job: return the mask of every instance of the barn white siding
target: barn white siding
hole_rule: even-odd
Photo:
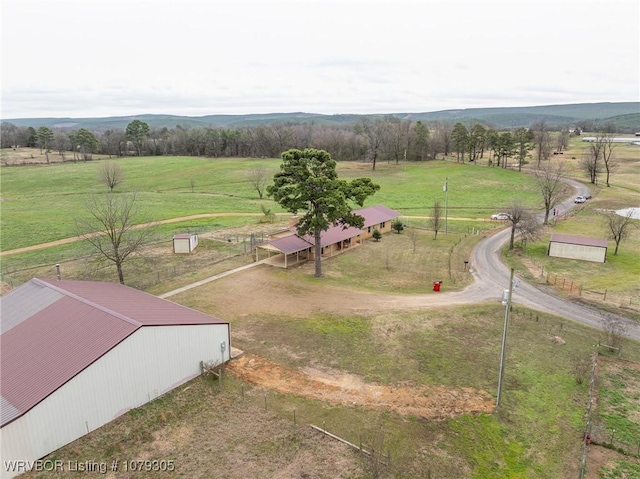
[[[200,361],[227,361],[230,357],[229,330],[227,324],[197,325],[147,326],[139,329],[24,415],[1,429],[2,477],[12,477],[4,468],[6,460],[36,460],[109,422],[132,408],[140,406],[200,374]],[[221,343],[225,343],[224,355],[221,349]]]
[[[195,234],[180,234],[174,236],[173,242],[174,246],[174,253],[190,253],[195,250],[198,244],[198,236]]]
[[[552,241],[549,245],[548,255],[550,256],[598,262],[605,262],[606,258],[606,248],[575,244],[554,242]]]

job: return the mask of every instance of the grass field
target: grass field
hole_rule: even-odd
[[[260,214],[262,205],[275,211],[283,211],[270,199],[260,199],[247,178],[248,170],[263,165],[271,176],[278,170],[280,160],[216,159],[181,157],[155,157],[151,158],[127,158],[117,160],[125,175],[125,181],[115,192],[137,191],[147,220],[154,221],[202,213],[231,212]],[[385,204],[407,215],[428,215],[436,198],[444,205],[442,187],[449,176],[448,213],[453,217],[488,218],[491,213],[507,205],[513,191],[517,191],[522,199],[533,208],[539,201],[531,178],[508,171],[438,162],[420,164],[406,163],[399,165],[381,164],[374,173],[368,165],[339,163],[339,175],[346,179],[358,176],[369,176],[382,187],[366,204]],[[35,166],[2,167],[2,251],[51,241],[76,235],[75,218],[83,214],[84,203],[91,194],[105,192],[106,187],[97,180],[101,161]]]
[[[54,453],[53,457],[65,460],[174,459],[177,471],[165,477],[325,477],[544,478],[577,477],[588,384],[575,381],[575,365],[591,353],[601,334],[574,323],[526,309],[514,308],[510,327],[503,403],[494,414],[445,416],[434,420],[273,392],[226,377],[223,391],[212,379],[199,378]],[[338,164],[341,178],[370,176],[383,187],[367,204],[385,204],[400,211],[421,234],[415,251],[406,234],[392,234],[323,263],[324,280],[315,280],[305,267],[288,271],[262,270],[248,283],[232,277],[185,292],[171,300],[230,321],[235,346],[293,370],[319,370],[329,375],[353,375],[368,383],[386,385],[422,384],[496,392],[503,309],[499,302],[419,311],[366,311],[362,304],[340,310],[335,291],[360,291],[372,294],[424,292],[434,279],[444,280],[447,288],[460,289],[471,280],[462,263],[480,236],[470,233],[495,226],[483,220],[518,196],[534,209],[540,203],[531,179],[523,173],[445,161],[423,163],[379,164],[374,173],[366,164]],[[246,181],[246,170],[260,164],[276,172],[278,160],[175,158],[118,159],[128,179],[118,191],[138,190],[149,214],[155,220],[191,214],[229,211],[259,213],[261,204],[280,211],[270,200],[259,200]],[[97,163],[2,168],[2,250],[73,236],[72,220],[88,195],[103,189],[96,179]],[[226,232],[229,238],[259,228],[260,216],[204,219],[154,227],[158,242],[124,270],[149,292],[159,294],[249,261],[241,243],[203,237],[196,254],[177,257],[171,254],[170,237],[176,232]],[[601,415],[604,440],[613,427],[617,431],[612,445],[629,453],[626,459],[607,461],[601,477],[625,477],[618,471],[637,471],[638,461],[633,452],[640,400],[637,396],[637,371],[629,372],[612,359],[613,366],[604,373]],[[545,239],[529,246],[526,253],[508,256],[517,265],[529,260],[582,280],[628,292],[637,286],[638,238],[633,235],[605,265],[552,261],[544,255]],[[554,226],[553,230],[591,235],[600,232],[597,209],[633,206],[640,196],[633,179],[639,169],[635,150],[628,150],[630,158],[621,167],[611,187],[592,188],[594,198],[576,215]],[[2,258],[3,271],[11,264],[22,281],[36,274],[53,277],[52,265],[64,258],[65,277],[114,280],[113,270],[74,260],[91,252],[80,242]],[[391,454],[391,468],[382,469],[349,450],[309,432],[308,424],[317,424],[356,444],[362,439]],[[449,222],[450,234],[433,241],[431,232],[422,229],[434,200],[441,199],[445,177],[449,182],[449,216],[471,220]],[[296,302],[309,297],[307,308],[274,313],[269,287]],[[565,157],[576,178],[580,144],[575,141]],[[625,341],[623,359],[640,362],[640,345]],[[179,273],[160,278],[158,272],[173,269]],[[247,308],[250,301],[259,303],[256,311]],[[73,477],[95,477],[95,473],[77,474]],[[56,477],[32,473],[26,477]],[[130,477],[122,472],[107,477]],[[134,477],[157,477],[143,472]],[[557,335],[565,344],[550,341]]]

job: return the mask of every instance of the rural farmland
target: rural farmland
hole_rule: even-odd
[[[507,208],[515,190],[528,209],[539,211],[540,201],[533,178],[525,173],[457,162],[450,157],[444,161],[381,163],[373,173],[367,163],[337,163],[340,178],[370,177],[382,187],[366,204],[384,204],[400,212],[407,228],[325,261],[322,279],[314,279],[310,263],[287,271],[261,265],[170,297],[172,301],[230,321],[233,345],[246,353],[229,365],[221,380],[203,376],[57,451],[50,457],[63,461],[144,459],[174,461],[176,469],[171,477],[214,477],[223,469],[226,477],[456,477],[573,477],[578,475],[589,392],[589,373],[579,374],[579,366],[590,360],[596,344],[605,340],[600,332],[546,312],[515,305],[512,312],[503,403],[494,409],[503,309],[498,299],[505,285],[496,285],[496,297],[472,304],[406,310],[400,303],[385,305],[385,296],[439,295],[430,288],[435,280],[443,281],[443,294],[462,290],[474,281],[466,261],[477,243],[505,226],[489,216]],[[277,172],[278,159],[118,158],[127,180],[117,192],[139,191],[155,242],[124,269],[132,285],[157,295],[253,261],[245,248],[246,237],[268,233],[287,224],[289,215],[268,198],[259,199],[246,179],[246,171],[258,165]],[[624,161],[612,188],[592,187],[593,199],[547,227],[547,235],[503,256],[522,278],[576,301],[588,303],[638,320],[637,279],[639,235],[635,230],[603,267],[550,259],[543,253],[549,231],[604,234],[597,211],[632,206],[640,195],[632,185],[640,160],[633,147],[624,147]],[[73,222],[85,199],[101,187],[95,180],[99,161],[43,166],[3,167],[2,252],[76,236]],[[604,385],[601,402],[588,474],[620,468],[637,471],[637,416],[640,406],[633,393],[640,383],[636,365],[640,358],[639,343],[623,340],[622,362],[610,351],[601,349]],[[66,278],[115,281],[113,268],[96,267],[85,242],[77,241],[2,257],[3,277],[18,284],[33,276],[53,277],[58,263]],[[433,201],[443,200],[442,185],[448,183],[448,232],[434,238],[428,222]],[[196,253],[188,258],[174,258],[168,238],[179,232],[196,232],[202,237]],[[625,298],[612,303],[595,294],[589,298],[547,282],[540,268],[598,293],[605,283],[609,298]],[[356,445],[382,452],[367,456],[318,432],[310,423]],[[164,224],[160,221],[197,214],[212,215]],[[579,156],[581,145],[574,141],[566,156]],[[29,473],[25,477],[55,477],[45,473]],[[278,214],[267,221],[263,207]],[[570,177],[582,179],[575,166]],[[111,477],[125,477],[120,469]],[[153,477],[143,471],[135,477]]]

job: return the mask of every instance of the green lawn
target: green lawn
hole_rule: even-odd
[[[263,165],[271,176],[277,171],[281,160],[231,159],[214,159],[183,157],[118,158],[125,177],[124,183],[116,188],[114,192],[137,191],[146,220],[153,221],[204,213],[238,212],[260,214],[262,205],[277,212],[283,210],[270,199],[260,199],[247,178],[248,170]],[[449,178],[448,208],[450,217],[487,218],[491,213],[505,207],[513,196],[514,190],[532,208],[540,202],[533,183],[529,176],[509,171],[440,162],[394,164],[381,164],[374,172],[366,165],[339,162],[338,174],[345,179],[367,175],[382,187],[366,204],[384,204],[406,215],[428,215],[435,200],[440,200],[444,208],[443,184]],[[106,192],[106,187],[97,180],[101,161],[34,166],[2,167],[2,182],[1,240],[3,251],[52,241],[76,235],[75,219],[84,213],[84,205],[89,195]]]

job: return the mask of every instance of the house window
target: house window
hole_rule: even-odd
[[[371,227],[368,227],[367,232],[370,233],[371,233]]]
[[[383,222],[380,224],[380,228],[383,229],[385,226],[385,222]]]

